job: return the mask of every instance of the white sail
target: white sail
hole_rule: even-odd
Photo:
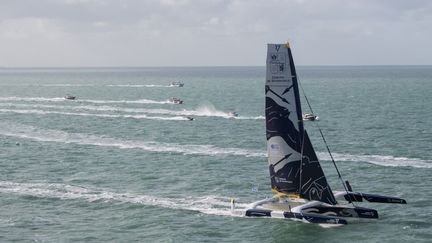
[[[266,79],[266,115],[267,141],[268,158],[272,187],[276,191],[287,193],[295,193],[306,199],[321,201],[336,205],[336,201],[324,175],[311,143],[304,129],[299,94],[298,82],[295,68],[290,48],[288,44],[268,44]]]
[[[303,126],[301,122],[301,111],[295,70],[288,44],[268,44],[266,78],[266,84],[265,88],[266,94],[266,108],[267,142],[268,159],[272,181],[272,188],[278,191],[289,192],[299,192],[299,175],[301,156],[301,135],[303,132]]]

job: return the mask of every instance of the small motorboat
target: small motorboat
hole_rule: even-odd
[[[171,97],[169,100],[170,103],[177,104],[183,104],[183,100],[179,99],[180,98]]]
[[[231,111],[226,114],[230,117],[238,117],[238,113],[234,111]]]
[[[179,81],[173,81],[168,85],[171,87],[183,87],[184,85],[185,84]]]
[[[308,121],[312,121],[319,120],[319,117],[311,113],[304,113],[303,116],[303,120]]]
[[[194,118],[190,116],[188,116],[184,117],[190,121],[193,121],[194,119]]]
[[[76,96],[68,95],[67,94],[64,98],[68,100],[75,100],[76,98]]]

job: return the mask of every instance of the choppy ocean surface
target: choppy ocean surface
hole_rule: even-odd
[[[317,130],[316,123],[322,128],[342,175],[358,191],[402,197],[408,201],[408,205],[374,204],[361,204],[379,210],[380,220],[332,228],[277,219],[262,219],[233,216],[230,211],[230,198],[236,198],[238,210],[254,201],[271,196],[265,146],[264,99],[264,67],[258,67],[39,69],[0,69],[0,241],[81,242],[294,242],[428,242],[432,237],[432,95],[432,66],[380,66],[376,67],[298,67],[299,79],[320,121],[305,123],[333,191],[342,189],[328,155]],[[177,106],[167,102],[170,97],[180,97],[185,103]],[[181,88],[167,86],[172,80],[180,80],[186,84]],[[64,100],[66,94],[77,95],[77,100]],[[236,119],[226,115],[231,110],[240,114]],[[189,121],[186,116],[193,116],[195,121]]]

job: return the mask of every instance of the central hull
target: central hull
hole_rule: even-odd
[[[346,224],[349,222],[370,219],[378,219],[378,214],[377,210],[349,205],[341,204],[332,205],[317,201],[311,201],[299,198],[280,198],[274,197],[269,199],[265,199],[252,204],[251,208],[246,210],[245,216],[252,217],[266,217],[288,219],[310,223],[329,224]]]

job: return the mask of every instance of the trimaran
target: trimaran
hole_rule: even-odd
[[[400,198],[357,192],[353,192],[348,181],[343,181],[326,143],[329,154],[345,191],[333,192],[327,181],[303,124],[302,113],[299,92],[299,85],[289,43],[286,44],[268,44],[266,71],[265,98],[265,108],[268,162],[270,173],[272,191],[277,193],[273,196],[253,203],[245,212],[245,216],[256,217],[267,217],[299,220],[304,222],[324,224],[345,224],[349,221],[363,219],[378,219],[378,214],[377,210],[356,206],[357,202],[365,201],[379,203],[393,203],[406,204],[405,200]],[[325,143],[325,139],[320,128],[319,131]]]

